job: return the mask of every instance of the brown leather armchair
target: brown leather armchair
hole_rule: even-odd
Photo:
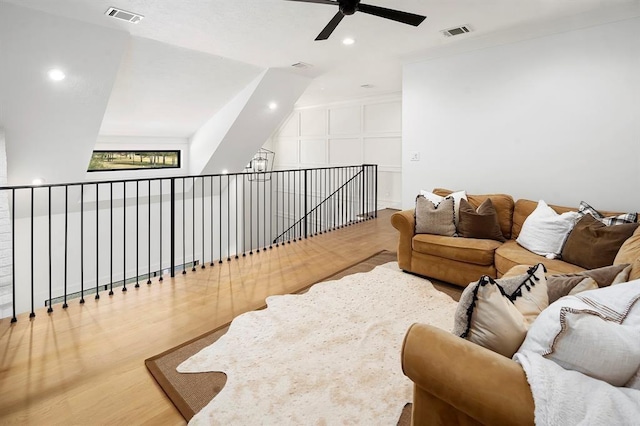
[[[414,324],[409,329],[404,340],[402,354],[402,365],[404,373],[414,382],[414,391],[412,411],[412,425],[534,425],[534,401],[524,372],[519,364],[510,359],[430,325],[422,324]]]

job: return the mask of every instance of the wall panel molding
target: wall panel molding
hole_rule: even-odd
[[[371,163],[379,165],[379,208],[392,207],[396,208],[401,204],[402,189],[400,185],[402,178],[402,98],[400,93],[394,95],[295,109],[264,146],[276,152],[275,169],[290,169]]]

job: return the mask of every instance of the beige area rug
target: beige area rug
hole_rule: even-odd
[[[349,275],[339,280],[316,284],[303,294],[268,297],[266,309],[243,314],[234,319],[227,332],[216,341],[179,365],[177,370],[184,373],[225,372],[228,380],[221,391],[190,420],[190,424],[371,424],[392,425],[397,423],[405,406],[412,399],[412,383],[401,371],[400,357],[402,342],[407,329],[414,322],[429,323],[447,330],[451,330],[456,301],[436,290],[427,280],[401,272],[394,261],[377,267],[370,272]]]
[[[229,322],[217,328],[148,359],[144,363],[154,378],[185,419],[189,420],[208,403],[222,388],[226,381],[226,375],[221,372],[198,373],[192,374],[181,374],[176,371],[176,367],[182,362],[191,356],[214,342],[228,330]],[[327,277],[321,281],[335,280],[354,273],[367,272],[382,264],[396,260],[396,253],[384,250],[341,271]],[[304,292],[311,286],[305,285],[298,289],[296,293]]]
[[[146,360],[145,364],[154,378],[185,419],[189,420],[218,394],[226,382],[226,374],[219,372],[196,373],[182,374],[177,372],[176,367],[182,362],[202,349],[210,345],[227,332],[229,323]],[[335,280],[354,273],[367,272],[379,265],[396,260],[396,254],[388,251],[382,251],[321,281]],[[435,282],[435,286],[441,291],[458,300],[461,292],[459,288]],[[411,421],[411,404],[406,404],[398,421],[398,426],[409,426]],[[305,291],[310,286],[304,286],[298,292]]]

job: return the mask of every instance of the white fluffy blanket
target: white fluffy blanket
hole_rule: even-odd
[[[579,425],[640,425],[640,391],[629,388],[615,387],[605,382],[590,377],[575,371],[565,370],[554,362],[536,353],[526,352],[515,354],[514,359],[521,364],[525,372],[532,391],[535,405],[535,424],[539,426],[556,425],[568,426]]]
[[[189,424],[255,425],[259,424],[280,425],[298,424],[313,425],[357,424],[376,425],[395,425],[403,407],[412,397],[412,383],[401,371],[401,349],[404,335],[413,322],[429,323],[447,330],[452,328],[456,302],[436,289],[426,280],[401,272],[395,262],[376,267],[372,272],[346,276],[340,280],[316,284],[305,294],[267,297],[268,308],[240,315],[232,323],[227,333],[216,342],[182,363],[178,368],[179,372],[224,371],[228,377],[225,387],[210,403],[192,418]]]

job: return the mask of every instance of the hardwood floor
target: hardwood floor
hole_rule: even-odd
[[[29,320],[28,314],[20,315],[17,323],[11,324],[9,319],[0,320],[0,424],[75,425],[123,425],[138,424],[161,425],[181,425],[186,423],[144,367],[144,360],[229,321],[235,316],[263,305],[266,296],[287,293],[318,281],[382,250],[396,251],[397,233],[390,224],[391,210],[382,210],[376,219],[277,248],[202,269],[159,282],[156,277],[152,285],[141,284],[139,289],[131,288],[125,293],[118,291],[111,298],[105,294],[97,301],[90,297],[83,306],[73,299],[65,311],[59,303],[49,315],[44,307],[36,311],[36,318]]]

